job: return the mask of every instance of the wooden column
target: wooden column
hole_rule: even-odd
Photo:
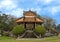
[[[34,30],[35,28],[35,21],[34,23]]]
[[[26,29],[26,21],[24,24],[24,28]]]

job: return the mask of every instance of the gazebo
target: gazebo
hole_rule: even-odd
[[[37,38],[38,36],[32,31],[35,29],[36,25],[42,25],[43,21],[44,23],[43,19],[42,19],[38,17],[37,18],[37,13],[33,11],[29,10],[30,11],[24,11],[23,13],[23,17],[20,18],[15,21],[20,25],[20,24],[24,24],[23,25],[26,30],[26,32],[20,37],[26,37],[24,36],[29,37],[31,37],[26,35],[34,34]]]

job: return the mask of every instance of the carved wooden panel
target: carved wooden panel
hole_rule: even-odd
[[[34,28],[34,24],[27,23],[26,25],[26,29],[31,30]]]

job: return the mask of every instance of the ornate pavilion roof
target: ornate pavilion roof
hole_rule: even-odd
[[[43,22],[43,19],[36,17],[37,13],[36,15],[36,12],[30,11],[31,10],[28,11],[24,11],[23,15],[25,15],[23,17],[16,20],[16,22]]]

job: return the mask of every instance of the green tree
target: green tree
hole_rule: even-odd
[[[55,35],[55,34],[58,35],[58,32],[56,30],[56,24],[55,20],[49,17],[45,17],[44,20],[45,18],[44,22],[45,20],[44,25],[46,29],[46,31],[47,29],[49,33],[50,32]]]
[[[0,27],[1,35],[3,33],[3,29],[6,28],[7,23],[6,25],[7,15],[3,14],[1,15],[0,16]]]
[[[60,34],[60,24],[58,24],[56,29]]]
[[[13,34],[17,36],[22,34],[25,30],[22,25],[18,25],[14,27],[12,31]]]
[[[9,30],[10,32],[13,28],[14,27],[17,25],[16,21],[16,17],[9,15],[8,14],[8,18],[7,22]]]
[[[44,17],[44,25],[46,28],[47,29],[56,28],[56,25],[55,20],[49,17]]]
[[[36,25],[35,32],[41,35],[41,38],[46,32],[46,28],[45,30],[44,26],[42,26],[38,25],[37,27]]]
[[[2,35],[3,33],[3,31],[10,31],[14,28],[13,27],[17,25],[16,21],[15,23],[16,18],[15,17],[11,15],[7,15],[3,13],[4,14],[0,14],[0,30]]]

